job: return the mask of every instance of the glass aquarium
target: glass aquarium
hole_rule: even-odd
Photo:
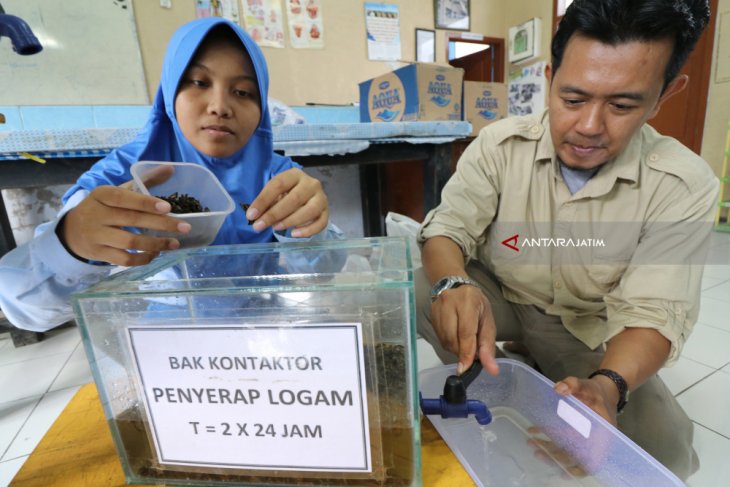
[[[249,485],[412,486],[421,485],[415,346],[414,290],[409,248],[405,238],[376,238],[368,239],[204,247],[165,253],[148,265],[119,272],[73,298],[74,309],[104,410],[128,483],[140,484],[245,486]]]

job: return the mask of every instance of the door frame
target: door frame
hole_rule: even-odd
[[[449,44],[451,41],[460,42],[490,45],[494,53],[494,82],[504,83],[505,59],[505,39],[482,36],[478,38],[479,34],[468,33],[465,34],[453,32],[447,32],[445,47],[445,57],[447,64],[449,61]]]

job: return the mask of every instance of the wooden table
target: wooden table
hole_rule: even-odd
[[[26,461],[9,487],[123,487],[127,485],[100,402],[95,384],[87,384],[80,389],[64,410]],[[423,485],[429,487],[450,487],[473,486],[473,482],[459,462],[428,420],[424,419],[421,424],[421,441]]]

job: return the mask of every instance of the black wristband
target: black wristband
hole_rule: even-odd
[[[589,380],[597,375],[602,375],[612,380],[615,384],[619,393],[619,399],[617,405],[617,413],[620,413],[624,408],[627,403],[628,397],[628,386],[625,380],[621,375],[614,371],[609,369],[598,369],[589,375]]]
[[[78,260],[88,264],[92,262],[76,254],[69,248],[69,247],[65,241],[61,234],[62,226],[64,224],[67,213],[60,218],[60,219],[54,230],[55,233],[64,249],[73,257]]]

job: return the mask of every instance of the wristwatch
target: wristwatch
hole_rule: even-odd
[[[625,380],[621,375],[614,371],[609,369],[599,369],[590,374],[588,378],[590,379],[597,375],[602,375],[607,377],[613,381],[618,388],[619,398],[617,405],[617,413],[621,413],[627,403],[629,393],[627,384]]]
[[[467,277],[457,276],[445,276],[435,283],[430,292],[430,297],[432,302],[436,300],[440,295],[442,293],[447,290],[458,287],[465,284],[476,286],[478,288],[480,287],[477,282]]]

